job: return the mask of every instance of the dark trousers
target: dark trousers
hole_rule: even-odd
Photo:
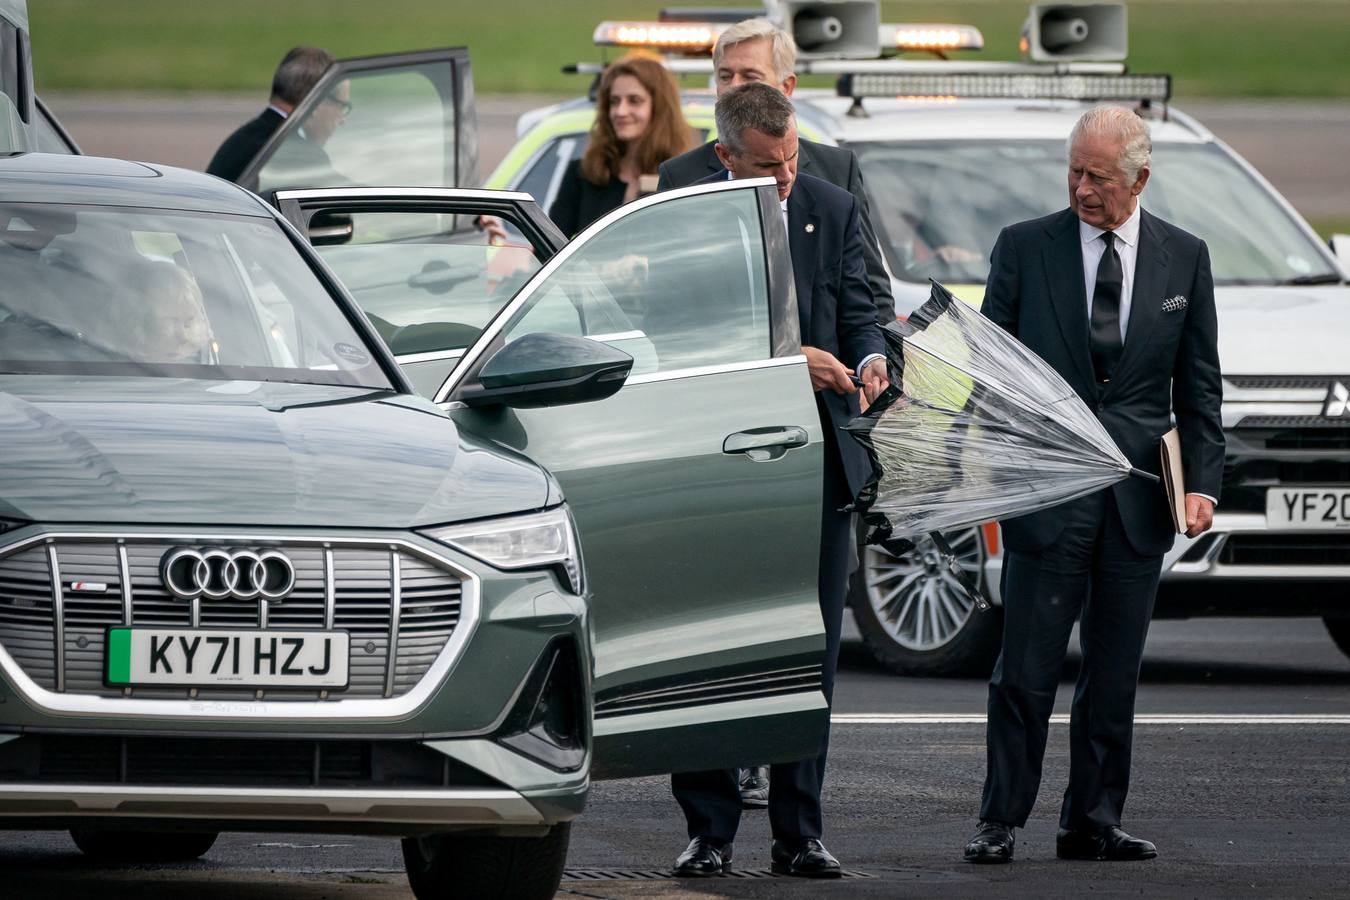
[[[1130,546],[1112,493],[1109,488],[1065,505],[1067,525],[1056,542],[1036,553],[1010,551],[1005,559],[1003,587],[1004,623],[1003,649],[992,675],[988,691],[987,768],[980,818],[1023,827],[1038,794],[1050,715],[1074,619],[1081,613],[1080,636],[1082,659],[1072,706],[1070,732],[1070,776],[1059,819],[1061,828],[1090,829],[1120,824],[1129,781],[1135,696],[1142,654],[1161,570],[1161,555],[1139,555]]]
[[[834,443],[827,439],[818,592],[826,639],[822,685],[827,702],[831,702],[840,645],[841,625],[854,546],[851,514],[838,511],[851,500]],[[770,766],[769,818],[773,837],[792,845],[809,838],[821,838],[823,830],[820,796],[824,778],[828,745],[828,729],[816,758]],[[686,816],[689,838],[703,836],[729,842],[734,839],[742,812],[737,768],[699,772],[679,773],[672,775],[672,792]]]

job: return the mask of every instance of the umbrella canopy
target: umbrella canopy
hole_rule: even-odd
[[[869,539],[899,554],[910,549],[914,537],[946,531],[1028,513],[1094,492],[1135,474],[1157,480],[1133,468],[1093,413],[1053,368],[1000,327],[934,281],[930,299],[906,320],[884,326],[892,386],[846,428],[870,450],[874,477],[858,498],[858,507],[873,530]]]

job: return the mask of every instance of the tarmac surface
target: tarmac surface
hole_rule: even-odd
[[[1255,165],[1306,217],[1350,219],[1350,180],[1345,177],[1345,160],[1350,158],[1350,101],[1218,101],[1199,98],[1176,102]],[[85,153],[142,160],[204,170],[216,148],[233,129],[259,113],[265,104],[262,97],[227,95],[136,95],[52,94],[43,97]],[[477,106],[480,134],[480,174],[486,177],[514,142],[516,122],[520,114],[563,98],[507,95],[478,95]]]
[[[568,873],[559,898],[717,898],[1064,897],[1139,895],[1154,897],[1350,897],[1350,859],[1344,850],[1350,779],[1350,665],[1316,620],[1207,620],[1155,623],[1149,640],[1138,704],[1133,783],[1124,826],[1159,845],[1159,859],[1140,863],[1078,863],[1053,859],[1058,797],[1067,777],[1067,726],[1052,726],[1044,784],[1031,823],[1018,833],[1017,861],[1010,866],[974,867],[959,861],[961,847],[973,829],[983,773],[983,682],[978,679],[906,679],[879,669],[856,638],[845,643],[825,797],[826,843],[854,876],[830,883],[750,876],[768,869],[768,825],[763,812],[746,813],[735,852],[739,876],[688,882],[664,877],[686,838],[665,778],[596,783],[587,812],[574,824]],[[225,834],[201,862],[177,866],[103,868],[85,862],[63,831],[0,836],[0,893],[7,897],[241,900],[410,897],[396,840],[329,835]],[[1057,705],[1066,713],[1077,659],[1071,654]]]

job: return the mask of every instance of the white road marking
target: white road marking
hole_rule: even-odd
[[[1136,714],[1134,721],[1138,725],[1276,725],[1350,725],[1350,714]],[[831,715],[832,723],[838,725],[916,725],[939,724],[986,724],[986,714],[918,714],[878,713],[844,714]],[[1068,725],[1068,714],[1056,714],[1051,717],[1051,724]]]

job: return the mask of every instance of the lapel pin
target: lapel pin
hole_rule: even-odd
[[[814,223],[809,223],[805,225],[805,231],[808,233],[813,233],[815,229]]]

